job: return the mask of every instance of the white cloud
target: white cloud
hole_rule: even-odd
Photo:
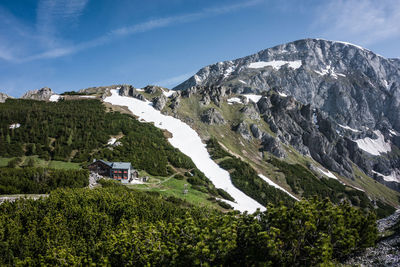
[[[400,0],[387,0],[383,1],[367,0],[337,0],[322,4],[316,11],[319,13],[315,26],[322,29],[322,35],[328,39],[347,40],[364,45],[374,44],[385,40],[400,37]]]
[[[88,0],[62,0],[58,1],[46,0],[41,0],[38,7],[37,12],[38,19],[36,27],[39,34],[40,34],[42,43],[47,43],[45,50],[40,52],[27,51],[24,56],[12,54],[10,52],[2,51],[0,46],[0,58],[11,61],[18,62],[23,62],[49,58],[56,58],[76,53],[80,51],[84,50],[111,42],[118,38],[143,32],[151,31],[151,30],[189,22],[212,16],[229,13],[260,4],[266,0],[251,0],[233,4],[211,8],[204,9],[197,12],[189,13],[180,15],[154,19],[141,23],[125,26],[106,33],[102,36],[85,42],[69,45],[63,45],[57,37],[57,30],[66,22],[70,23],[76,21],[81,14]]]
[[[197,72],[194,71],[190,72],[176,76],[166,79],[156,82],[153,84],[168,88],[172,88],[184,81],[196,73]]]

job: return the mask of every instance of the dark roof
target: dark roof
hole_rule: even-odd
[[[110,167],[112,167],[113,163],[112,162],[108,162],[103,160],[97,160],[99,161]]]
[[[131,167],[131,163],[127,162],[113,162],[112,164],[112,168],[119,169],[130,169]]]

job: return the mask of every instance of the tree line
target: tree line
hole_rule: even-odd
[[[275,266],[297,266],[330,265],[340,261],[356,251],[373,245],[377,237],[375,215],[352,207],[349,203],[334,205],[328,199],[320,200],[315,198],[308,201],[301,201],[288,205],[280,204],[268,206],[266,211],[253,214],[234,212],[224,214],[215,210],[170,201],[158,194],[132,190],[109,183],[104,183],[105,187],[92,190],[84,189],[59,189],[52,192],[48,198],[36,201],[25,199],[0,205],[0,264],[8,266],[31,265],[77,265],[146,266],[151,265],[206,266],[210,265],[245,266],[252,265]]]

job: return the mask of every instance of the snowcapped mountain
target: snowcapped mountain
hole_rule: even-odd
[[[173,89],[182,90],[198,85],[203,86],[214,85],[227,86],[237,93],[259,93],[274,89],[291,96],[305,104],[310,104],[328,114],[338,123],[358,130],[362,127],[376,129],[383,127],[394,129],[400,132],[400,59],[387,59],[367,49],[349,43],[319,39],[304,39],[270,48],[249,56],[230,61],[220,62],[203,68],[186,81]]]
[[[309,154],[327,168],[348,177],[353,177],[351,164],[355,163],[371,177],[399,191],[400,173],[400,158],[396,152],[400,145],[400,59],[387,59],[369,50],[350,43],[317,39],[304,39],[273,47],[249,56],[230,61],[220,62],[204,67],[174,90],[197,91],[193,88],[224,88],[217,90],[234,94],[265,94],[269,92],[277,92],[279,97],[272,95],[263,98],[257,104],[260,114],[275,132],[282,143],[292,145],[296,150],[305,155]],[[298,106],[298,112],[293,112],[298,102],[305,107]],[[289,110],[286,105],[292,106]],[[306,122],[311,121],[314,125]]]

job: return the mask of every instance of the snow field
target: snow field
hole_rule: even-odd
[[[172,134],[172,138],[168,139],[172,146],[179,149],[183,153],[190,157],[199,170],[205,174],[217,188],[221,188],[226,191],[235,199],[236,203],[226,202],[231,204],[236,209],[242,212],[247,211],[252,213],[258,208],[265,210],[263,206],[256,201],[245,194],[234,186],[231,181],[229,173],[225,170],[219,167],[210,157],[205,145],[197,133],[190,126],[175,118],[161,114],[160,111],[154,109],[151,102],[146,102],[133,98],[119,96],[117,90],[111,90],[112,95],[103,100],[114,105],[127,106],[129,110],[141,120],[148,122],[153,122],[156,127],[167,130]]]

